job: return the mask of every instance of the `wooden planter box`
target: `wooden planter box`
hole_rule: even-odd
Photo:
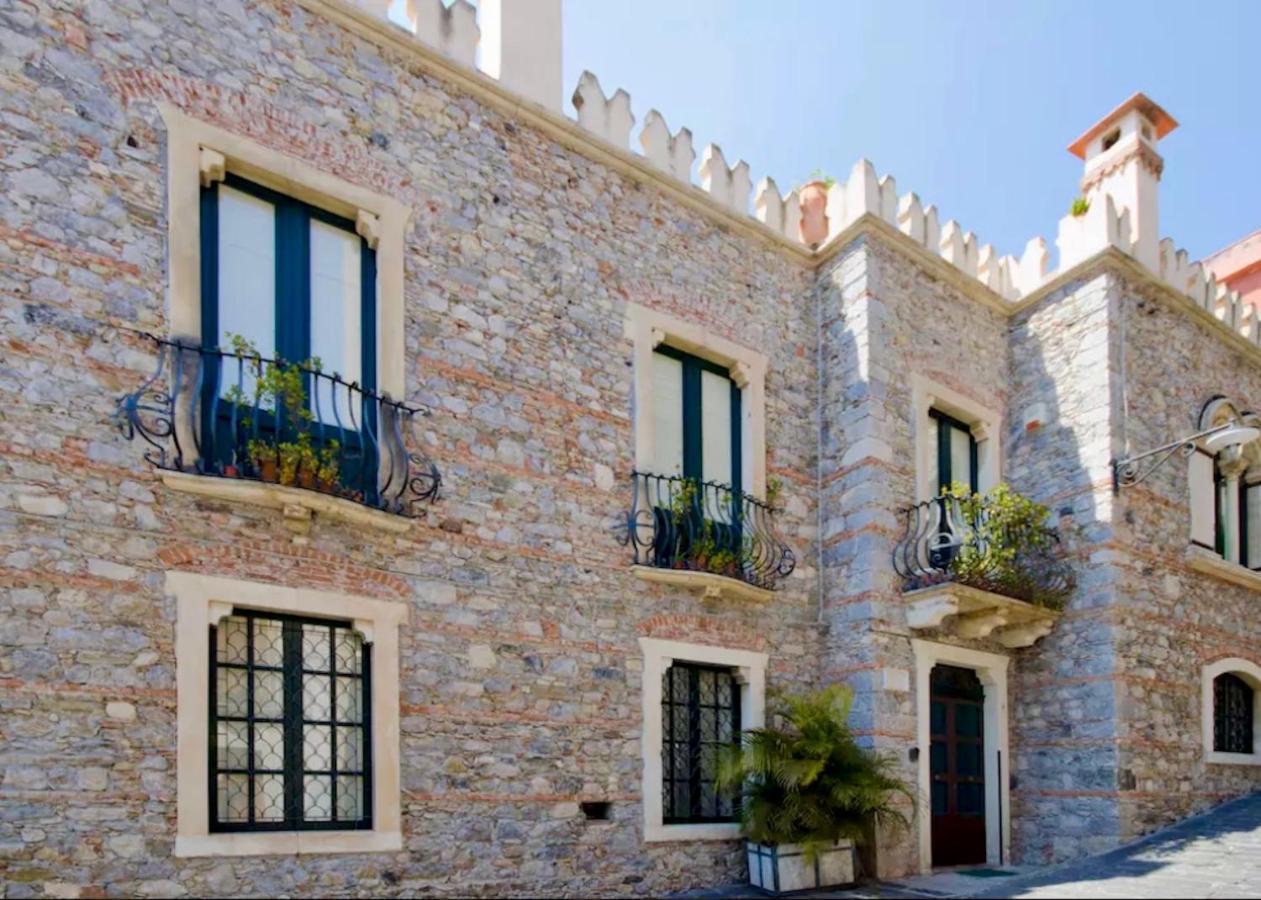
[[[750,884],[774,894],[847,885],[854,883],[855,862],[853,844],[843,840],[832,848],[821,851],[813,861],[807,859],[801,846],[793,844],[769,846],[746,842]]]

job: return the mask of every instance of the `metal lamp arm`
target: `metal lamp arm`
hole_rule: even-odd
[[[1232,421],[1161,446],[1151,450],[1122,459],[1113,460],[1113,480],[1114,492],[1118,492],[1121,487],[1133,486],[1142,482],[1176,453],[1180,453],[1183,458],[1188,458],[1195,450],[1198,441],[1235,426]],[[1154,457],[1156,459],[1144,467],[1143,462]]]

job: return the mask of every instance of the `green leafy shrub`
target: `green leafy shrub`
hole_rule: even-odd
[[[1075,586],[1071,570],[1056,554],[1059,534],[1047,525],[1049,509],[1015,492],[1007,484],[1000,484],[984,494],[977,494],[957,482],[942,495],[954,504],[954,517],[961,532],[961,543],[949,563],[949,571],[954,581],[1051,609],[1062,609]]]
[[[821,182],[827,190],[831,190],[837,183],[836,178],[820,168],[816,168],[807,179],[807,183],[812,182]]]
[[[1089,211],[1090,203],[1084,196],[1079,196],[1072,201],[1070,212],[1072,216],[1077,217],[1083,216]]]
[[[914,797],[908,785],[897,775],[894,757],[859,746],[849,729],[848,722],[853,696],[848,686],[833,685],[819,691],[793,696],[773,691],[768,695],[767,726],[745,731],[741,744],[727,749],[720,759],[717,781],[720,790],[740,791],[740,822],[747,839],[763,845],[802,844],[809,859],[843,839],[862,845],[876,829],[905,828],[909,823],[904,807],[914,808]]]

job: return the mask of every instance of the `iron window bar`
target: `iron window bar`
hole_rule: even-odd
[[[371,645],[358,639],[347,622],[238,610],[210,630],[209,700],[209,829],[213,832],[237,832],[372,829]],[[326,641],[322,656],[325,665],[307,665],[313,645],[319,662],[319,640]],[[327,678],[327,697],[319,698],[319,680]],[[244,806],[232,801],[244,786]],[[233,633],[239,639],[243,630],[244,646],[233,646]],[[244,729],[244,748],[238,737]]]
[[[740,704],[740,686],[730,669],[675,661],[663,674],[662,695],[662,787],[664,824],[688,824],[734,822],[737,818],[739,799],[738,791],[720,792],[715,782],[721,749],[738,743],[741,735]]]

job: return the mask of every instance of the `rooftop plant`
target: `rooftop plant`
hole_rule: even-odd
[[[1089,211],[1090,203],[1084,196],[1079,196],[1072,201],[1070,212],[1073,217],[1079,217],[1083,216]]]

